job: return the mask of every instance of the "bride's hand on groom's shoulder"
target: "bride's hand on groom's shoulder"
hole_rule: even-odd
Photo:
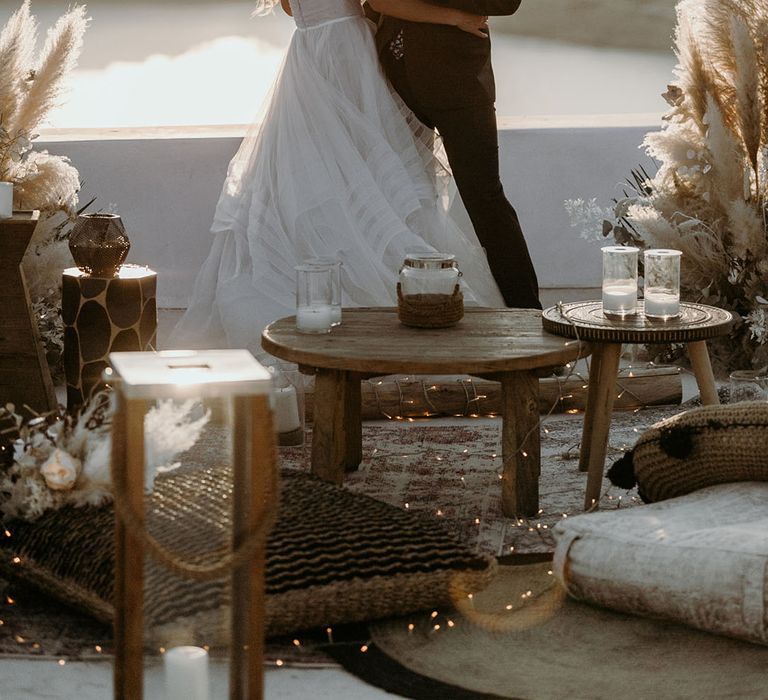
[[[475,36],[488,39],[488,17],[474,14],[462,11],[458,11],[457,20],[455,26],[459,29]]]

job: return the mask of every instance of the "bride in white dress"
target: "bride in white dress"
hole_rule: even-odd
[[[388,85],[378,64],[371,25],[364,17],[359,0],[290,0],[290,7],[297,27],[260,124],[254,125],[231,162],[214,218],[212,249],[197,278],[189,307],[172,334],[172,347],[244,347],[259,355],[261,330],[273,320],[295,313],[295,266],[310,257],[333,256],[342,262],[343,305],[350,306],[396,306],[396,275],[407,252],[430,250],[454,254],[463,273],[465,299],[483,306],[505,306],[474,232],[462,232],[446,213],[450,175],[434,153],[434,133],[421,125]],[[433,23],[455,23],[456,12],[414,1]],[[481,19],[462,12],[468,22]]]

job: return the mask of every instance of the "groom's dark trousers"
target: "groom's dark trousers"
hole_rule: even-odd
[[[491,270],[508,307],[540,308],[537,278],[516,212],[505,196],[499,173],[498,138],[495,110],[495,87],[490,58],[490,39],[482,39],[451,26],[409,22],[386,16],[380,19],[376,40],[382,66],[394,88],[421,122],[439,132],[460,194],[481,245],[485,248]],[[513,14],[521,0],[430,0],[433,4],[452,7],[481,15],[498,15]]]

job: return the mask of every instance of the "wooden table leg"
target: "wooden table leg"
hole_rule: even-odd
[[[242,546],[254,533],[264,517],[267,504],[272,503],[277,496],[277,467],[275,457],[275,434],[267,396],[252,396],[235,398],[234,424],[236,452],[233,461],[233,478],[235,486],[233,500],[233,550]],[[266,534],[251,559],[232,571],[231,578],[232,595],[230,673],[229,700],[260,700],[264,697],[263,680],[263,661],[265,637],[265,588]]]
[[[594,346],[593,363],[597,357],[599,372],[596,376],[590,376],[589,398],[586,408],[581,450],[588,449],[588,473],[585,500],[585,510],[595,509],[599,503],[607,444],[615,395],[615,384],[619,366],[622,345],[618,343],[602,343]],[[593,389],[593,381],[598,385]]]
[[[589,410],[590,405],[596,405],[597,401],[598,378],[600,373],[600,365],[602,354],[599,350],[599,346],[595,345],[590,361],[588,381],[588,391],[586,401],[581,444],[579,458],[579,470],[583,472],[587,472],[588,468],[590,453],[588,436],[592,435],[594,412]]]
[[[696,341],[687,343],[687,350],[692,367],[697,383],[700,394],[701,401],[703,405],[718,405],[720,402],[715,382],[707,347],[706,341]]]
[[[361,376],[350,371],[346,376],[344,416],[343,421],[347,431],[346,442],[345,471],[349,472],[357,470],[362,460],[362,450],[361,385]]]
[[[143,682],[144,638],[143,634],[144,568],[144,545],[142,539],[115,513],[115,603],[114,634],[115,657],[113,682],[115,700],[143,700]],[[147,403],[142,400],[126,400],[120,396],[113,420],[112,456],[115,476],[119,483],[126,506],[132,509],[135,519],[144,524],[144,417],[148,409]]]
[[[312,472],[325,481],[341,484],[347,467],[351,465],[358,466],[361,457],[360,387],[359,376],[340,370],[318,369],[315,375],[315,390],[311,464]]]
[[[535,516],[539,507],[540,441],[539,414],[539,381],[534,371],[520,371],[507,373],[499,377],[502,388],[502,455],[503,463],[502,486],[502,513],[508,517]]]

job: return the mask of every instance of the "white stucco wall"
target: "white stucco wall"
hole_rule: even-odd
[[[208,230],[228,163],[242,138],[242,129],[200,129],[180,131],[171,129],[116,130],[93,132],[50,132],[42,136],[39,146],[71,158],[85,184],[82,201],[97,195],[96,209],[113,205],[121,215],[133,244],[128,261],[152,266],[159,274],[159,304],[165,307],[184,308],[198,269],[210,246]],[[632,168],[649,160],[638,148],[645,133],[654,127],[651,120],[640,117],[590,118],[548,120],[500,120],[501,175],[509,198],[517,209],[543,288],[598,287],[600,271],[599,244],[584,242],[570,226],[562,201],[568,198],[596,196],[606,206]]]

